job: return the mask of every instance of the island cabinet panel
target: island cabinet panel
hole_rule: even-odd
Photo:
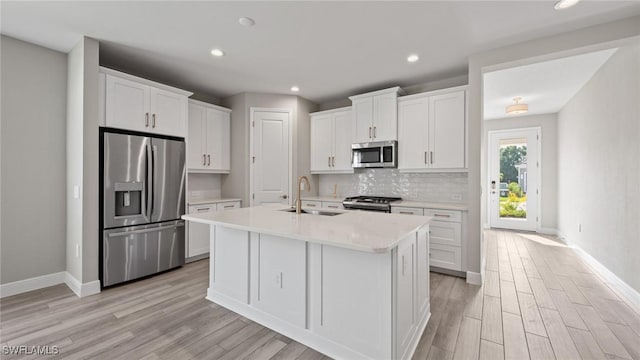
[[[397,266],[396,270],[397,274],[397,306],[396,310],[397,318],[396,325],[397,337],[397,358],[404,358],[403,354],[408,350],[412,340],[415,326],[415,295],[414,291],[415,275],[414,266],[415,246],[415,242],[408,239],[398,245]]]
[[[300,327],[306,327],[306,242],[262,234],[252,234],[252,253],[256,255],[252,257],[252,266],[258,270],[253,282],[252,302],[256,308]]]
[[[429,228],[424,227],[417,232],[416,249],[416,303],[417,319],[422,319],[429,314],[429,295],[430,291],[429,286],[429,273],[430,269],[429,266],[430,250]]]
[[[249,303],[249,233],[246,231],[238,230],[225,227],[212,225],[211,227],[213,232],[211,241],[212,263],[211,265],[210,288],[216,292],[243,303]]]
[[[311,330],[332,341],[356,351],[371,359],[387,359],[391,357],[392,319],[392,275],[391,271],[392,261],[392,253],[370,253],[323,245],[314,244],[310,248],[310,275],[311,317],[310,326]]]

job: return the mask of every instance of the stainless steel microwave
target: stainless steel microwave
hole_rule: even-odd
[[[397,168],[397,141],[393,141],[370,142],[366,143],[357,143],[352,145],[352,168]]]

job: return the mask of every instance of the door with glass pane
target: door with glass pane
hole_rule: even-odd
[[[488,144],[489,178],[489,197],[490,227],[499,228],[534,231],[538,228],[539,210],[540,129],[536,128],[499,131],[490,131]]]

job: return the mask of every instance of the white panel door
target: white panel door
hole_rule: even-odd
[[[490,227],[534,231],[538,229],[539,209],[540,128],[531,128],[489,132],[488,150],[489,168],[488,172]]]
[[[207,141],[206,145],[207,153],[207,168],[214,170],[230,170],[230,117],[229,113],[214,109],[206,108],[206,135]]]
[[[397,94],[393,92],[392,93],[377,95],[373,97],[373,127],[372,134],[375,141],[380,141],[397,140]]]
[[[289,199],[289,116],[289,112],[267,111],[252,111],[254,124],[252,128],[253,149],[252,160],[252,193],[251,206],[274,203],[289,204]]]
[[[427,140],[428,130],[428,117],[429,99],[426,97],[416,99],[400,101],[398,105],[398,169],[423,169],[427,167],[428,159],[427,160],[428,146]]]
[[[105,121],[107,127],[126,129],[147,132],[151,131],[149,95],[149,86],[132,81],[115,77],[110,75],[106,75],[106,117]]]
[[[464,168],[465,148],[465,91],[459,91],[454,93],[432,96],[429,99],[429,145],[431,153],[429,161],[431,168],[447,169],[448,168]]]
[[[341,171],[348,171],[352,172],[353,168],[351,164],[352,144],[354,143],[353,132],[353,127],[352,123],[353,119],[351,111],[333,113],[334,123],[334,148],[332,164],[332,170]]]
[[[189,104],[188,138],[188,156],[187,160],[188,168],[201,170],[206,168],[206,151],[205,147],[206,141],[205,127],[206,115],[206,109],[205,107],[193,104]]]
[[[310,171],[327,171],[331,170],[331,157],[333,153],[333,135],[334,131],[333,126],[333,118],[331,114],[324,115],[311,117],[310,160]]]
[[[181,137],[185,136],[186,117],[187,107],[187,96],[156,88],[151,88],[150,108],[152,109],[151,120],[152,131],[157,133]]]
[[[366,97],[368,98],[357,99],[352,101],[353,123],[353,133],[356,143],[372,141],[372,131],[373,109],[373,97]]]

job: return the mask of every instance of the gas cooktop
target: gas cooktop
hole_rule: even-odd
[[[403,199],[396,197],[385,197],[362,195],[360,196],[348,197],[343,200],[343,205],[345,209],[354,209],[387,212],[391,212],[391,203],[395,201],[399,201]]]

